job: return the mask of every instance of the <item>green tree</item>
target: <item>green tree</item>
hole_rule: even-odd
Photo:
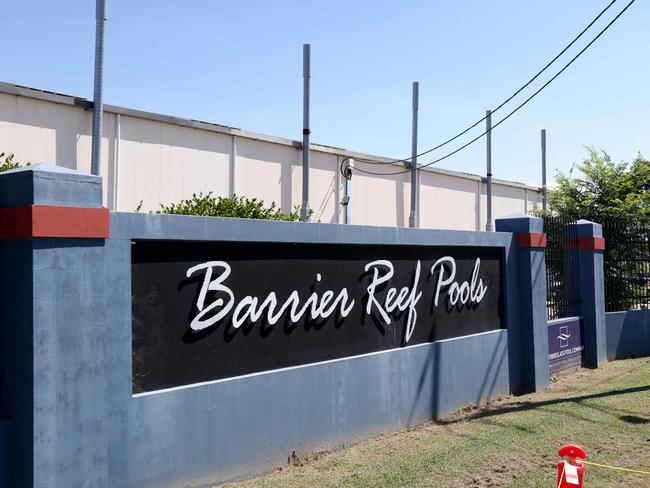
[[[282,212],[273,201],[269,207],[265,206],[264,202],[255,198],[250,199],[234,195],[233,197],[214,197],[211,192],[207,194],[193,194],[191,198],[167,205],[161,205],[160,213],[171,214],[225,217],[257,219],[292,221],[299,220],[299,207],[295,208],[293,212],[287,214]]]
[[[570,219],[585,219],[600,223],[615,220],[632,224],[649,225],[650,219],[650,162],[640,154],[630,163],[623,162],[614,163],[606,152],[588,147],[589,156],[573,166],[568,175],[561,172],[556,173],[556,187],[549,191],[549,209],[551,214]]]
[[[556,173],[556,187],[549,192],[549,214],[568,219],[584,219],[603,224],[603,232],[606,242],[604,269],[606,285],[606,311],[627,310],[649,306],[650,286],[648,240],[650,225],[650,162],[640,154],[631,162],[614,163],[606,152],[589,147],[587,158],[572,167],[568,175],[560,172]]]

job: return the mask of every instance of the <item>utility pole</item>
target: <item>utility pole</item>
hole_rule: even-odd
[[[91,174],[99,176],[101,172],[101,150],[102,128],[103,106],[103,67],[104,45],[104,30],[106,19],[106,6],[107,0],[96,0],[96,29],[95,52],[94,83],[93,108],[92,139],[91,162]]]
[[[419,179],[417,171],[417,147],[418,125],[419,88],[419,82],[415,81],[412,85],[412,155],[410,164],[411,174],[411,205],[409,219],[409,227],[414,228],[419,227],[419,216],[417,212],[417,205],[419,189]]]
[[[310,130],[309,126],[310,106],[310,44],[303,44],[303,134],[302,157],[303,164],[302,185],[302,205],[300,211],[300,220],[304,222],[308,221],[309,215],[309,176],[310,154]]]
[[[491,110],[486,110],[486,141],[487,177],[487,214],[486,231],[490,232],[494,230],[492,216],[492,172],[491,149]]]
[[[541,133],[541,141],[542,163],[542,205],[544,213],[547,209],[547,182],[546,178],[547,174],[546,163],[546,130],[542,128]]]

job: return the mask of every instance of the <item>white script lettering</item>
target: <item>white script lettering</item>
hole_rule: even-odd
[[[230,289],[221,285],[226,278],[230,275],[231,269],[228,263],[221,261],[212,261],[197,265],[188,269],[186,275],[189,278],[194,272],[202,269],[206,269],[203,283],[198,297],[196,306],[199,312],[194,318],[191,323],[191,328],[195,330],[200,330],[210,326],[217,322],[227,315],[233,305],[234,295]],[[224,301],[221,297],[214,301],[204,309],[206,295],[208,290],[218,292],[223,292],[227,294],[229,298],[228,302],[224,307]],[[219,266],[225,270],[214,280],[212,280],[213,268],[219,268]],[[221,311],[203,321],[203,317],[217,307],[222,307]]]
[[[282,304],[278,307],[278,300],[275,292],[271,291],[259,306],[260,298],[248,295],[242,298],[235,307],[232,317],[232,324],[234,328],[238,328],[248,320],[256,323],[266,313],[265,320],[270,325],[275,325],[288,309],[291,322],[298,323],[309,309],[309,316],[312,320],[326,319],[335,313],[337,309],[342,318],[346,318],[354,307],[355,299],[350,300],[347,288],[342,288],[334,299],[334,290],[327,290],[320,295],[313,291],[302,305],[298,291],[293,290]],[[196,307],[199,312],[191,322],[190,327],[194,330],[201,330],[213,325],[225,317],[234,306],[235,298],[234,294],[230,288],[223,284],[231,272],[231,267],[224,261],[210,261],[188,269],[186,274],[189,278],[194,272],[204,269],[205,273],[197,301]],[[205,303],[207,291],[224,292],[229,299],[226,303],[223,298],[218,297],[206,307]],[[213,279],[214,270],[220,268],[224,270]],[[216,311],[220,307],[219,312],[206,318],[210,312]],[[319,274],[316,280],[322,279]]]
[[[378,286],[390,280],[394,273],[394,269],[392,263],[387,260],[377,260],[369,263],[365,267],[365,271],[373,270],[373,279],[367,288],[368,298],[366,309],[366,314],[370,315],[374,306],[386,324],[390,326],[391,322],[389,314],[396,308],[401,311],[408,309],[407,319],[404,337],[405,343],[408,343],[414,331],[417,315],[415,308],[423,292],[417,292],[417,288],[420,274],[421,265],[419,259],[417,262],[412,287],[402,287],[398,294],[397,288],[391,287],[386,294],[383,305],[377,300],[375,293]],[[381,277],[379,267],[388,269]]]
[[[287,313],[290,321],[295,324],[307,316],[311,320],[326,319],[337,313],[343,318],[349,315],[355,304],[355,300],[350,298],[347,288],[343,287],[337,294],[334,290],[314,291],[302,298],[297,290],[290,291],[282,303],[274,290],[263,297],[247,295],[237,300],[233,291],[226,283],[231,273],[231,266],[226,261],[210,261],[189,268],[185,274],[188,278],[200,270],[205,272],[196,303],[197,313],[190,325],[193,330],[201,330],[220,322],[232,311],[231,324],[236,330],[249,321],[253,323],[263,320],[273,327]],[[396,310],[400,312],[407,311],[404,333],[404,343],[408,343],[413,334],[418,316],[416,307],[423,294],[418,290],[422,263],[417,261],[410,286],[399,287],[388,287],[395,273],[392,261],[379,259],[365,265],[365,272],[372,272],[371,280],[366,289],[367,294],[366,315],[376,313],[387,326],[394,320],[390,317]],[[444,256],[437,260],[430,269],[431,275],[438,273],[433,299],[434,307],[438,306],[441,293],[446,290],[450,306],[480,303],[489,289],[480,276],[480,258],[476,258],[470,281],[455,282],[457,271],[456,261],[450,256]],[[388,288],[381,298],[379,291],[385,284]],[[211,302],[207,304],[208,292],[213,292]],[[315,280],[320,283],[323,277],[318,273]]]
[[[440,293],[443,288],[449,287],[448,294],[449,301],[451,305],[455,305],[459,302],[464,305],[468,303],[480,303],[487,292],[487,287],[479,277],[480,265],[480,258],[476,259],[472,273],[471,282],[466,281],[459,285],[454,279],[456,274],[456,264],[454,259],[449,256],[444,256],[436,261],[431,268],[431,274],[435,273],[437,267],[439,267],[439,273],[434,298],[434,305],[438,306]],[[450,266],[449,276],[445,279],[446,263]]]

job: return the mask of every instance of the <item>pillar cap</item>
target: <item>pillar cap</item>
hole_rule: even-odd
[[[588,237],[602,237],[602,225],[585,219],[581,219],[577,221],[577,238]]]
[[[526,233],[543,233],[543,221],[541,218],[521,213],[517,213],[496,219],[495,224],[496,231],[501,232]]]
[[[38,163],[0,173],[0,208],[31,205],[70,206],[88,208],[102,208],[102,177],[92,175],[67,168],[46,163]]]

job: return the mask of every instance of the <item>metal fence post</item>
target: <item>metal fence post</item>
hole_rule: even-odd
[[[303,166],[302,169],[302,205],[300,211],[300,221],[307,221],[309,218],[309,179],[310,157],[310,44],[303,44],[303,134],[302,157]]]
[[[103,107],[103,86],[104,30],[106,19],[106,4],[107,0],[96,0],[96,29],[95,52],[94,83],[93,110],[92,140],[91,159],[91,174],[99,176],[101,172],[101,151],[102,129]]]
[[[412,155],[410,163],[411,187],[411,197],[409,223],[409,227],[414,228],[419,227],[419,216],[417,210],[417,205],[419,194],[419,178],[417,166],[417,146],[419,91],[419,83],[413,81],[412,94]]]
[[[491,130],[491,110],[486,110],[486,150],[487,170],[486,174],[487,180],[487,212],[486,231],[494,231],[492,212],[492,173]]]
[[[546,130],[542,128],[541,133],[541,140],[542,162],[542,205],[544,213],[547,209],[547,183],[546,176],[547,178],[546,161]]]

